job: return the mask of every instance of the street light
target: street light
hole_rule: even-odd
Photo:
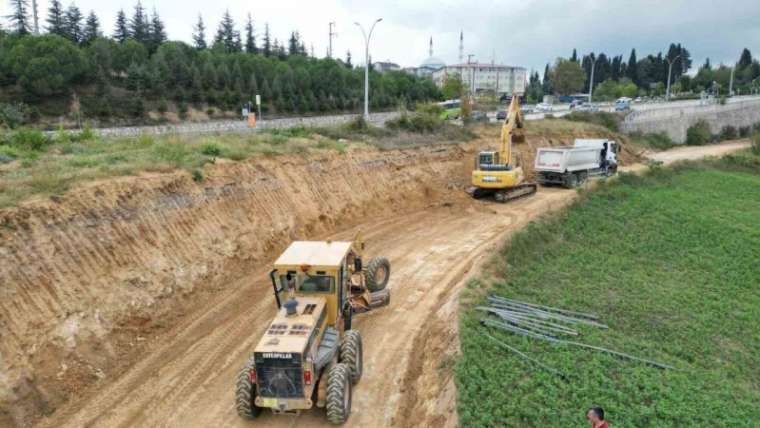
[[[376,24],[383,20],[379,17],[372,25],[370,28],[369,34],[366,33],[362,25],[355,21],[355,23],[361,30],[365,40],[365,85],[364,108],[364,119],[369,121],[369,105],[368,101],[369,93],[369,45],[371,36],[373,31]]]
[[[668,72],[668,76],[666,94],[666,101],[669,101],[670,97],[671,74],[672,68],[672,63],[674,62],[682,56],[680,54],[673,58],[672,60],[666,57],[665,59],[668,63],[669,65]]]
[[[591,105],[592,101],[593,90],[594,76],[595,65],[599,58],[601,57],[598,57],[592,61],[592,65],[590,78],[589,97],[589,102]]]

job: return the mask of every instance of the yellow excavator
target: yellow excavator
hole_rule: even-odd
[[[514,94],[512,98],[506,117],[502,126],[500,146],[499,151],[480,151],[476,160],[475,169],[472,173],[472,186],[466,190],[474,199],[492,197],[499,202],[507,202],[511,200],[536,193],[538,184],[526,182],[523,170],[517,155],[517,161],[513,163],[512,144],[525,141],[524,128],[524,118],[521,110],[518,96]]]

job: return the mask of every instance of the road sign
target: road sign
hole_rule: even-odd
[[[259,106],[261,105],[261,100],[260,95],[257,94],[256,97],[256,105]]]

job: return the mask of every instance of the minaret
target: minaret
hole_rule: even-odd
[[[461,65],[464,61],[464,54],[463,35],[463,31],[460,30],[460,34],[459,53],[459,62]]]
[[[429,44],[429,57],[432,57],[433,55],[433,41],[432,36],[431,36]]]

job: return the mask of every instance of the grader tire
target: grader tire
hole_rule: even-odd
[[[328,377],[326,408],[327,420],[334,425],[340,425],[346,422],[350,414],[351,408],[351,398],[352,388],[350,378],[351,374],[348,365],[342,363],[338,363],[329,370]]]
[[[350,370],[351,380],[352,384],[358,383],[362,375],[363,369],[363,348],[361,336],[358,330],[347,330],[340,344],[340,362],[346,364]]]
[[[387,285],[390,275],[390,263],[385,257],[376,257],[371,259],[363,270],[365,279],[365,283],[370,292],[382,291]]]
[[[251,357],[238,376],[236,386],[236,407],[238,415],[243,418],[250,419],[256,418],[261,413],[262,409],[254,404],[256,396],[256,387],[251,381],[249,373],[255,368],[253,356]]]

